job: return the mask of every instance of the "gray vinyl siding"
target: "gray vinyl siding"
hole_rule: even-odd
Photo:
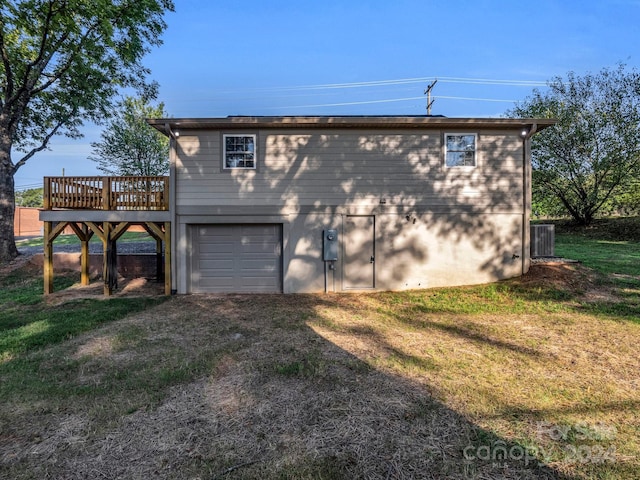
[[[235,117],[204,119],[150,119],[151,126],[172,137],[171,201],[174,286],[179,293],[202,291],[265,291],[289,293],[419,289],[423,288],[483,283],[521,275],[529,269],[529,214],[531,202],[530,134],[553,125],[553,119],[454,119],[425,117],[302,117]],[[256,135],[256,170],[223,169],[223,134]],[[476,167],[446,168],[444,142],[445,134],[474,134],[476,138]],[[258,236],[258,246],[279,245],[274,255],[262,256],[262,250],[244,249],[246,232],[257,234],[267,224],[278,233],[275,242]],[[323,262],[323,235],[327,228],[338,231],[339,254],[336,262]],[[231,232],[235,239],[230,248],[225,232]]]
[[[176,207],[179,214],[183,208],[215,206],[219,208],[249,206],[274,207],[276,211],[285,209],[339,207],[379,207],[382,199],[387,207],[400,206],[422,207],[425,211],[435,208],[454,207],[486,208],[493,212],[523,213],[522,141],[516,131],[478,132],[477,167],[470,169],[445,168],[441,138],[449,131],[429,130],[386,131],[330,130],[242,130],[257,135],[257,170],[221,170],[222,136],[225,131],[192,131],[178,139],[176,167]]]

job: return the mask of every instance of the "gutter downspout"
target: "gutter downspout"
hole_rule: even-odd
[[[166,134],[169,138],[170,144],[169,159],[170,163],[169,180],[170,199],[169,201],[171,228],[171,294],[177,293],[177,277],[178,273],[177,268],[177,241],[176,239],[178,235],[176,217],[176,202],[177,194],[176,187],[177,183],[176,179],[175,156],[177,134],[172,131],[169,123],[164,124]]]
[[[531,152],[531,138],[537,131],[537,124],[533,123],[528,130],[523,136],[523,210],[522,237],[521,268],[523,276],[528,272],[530,265],[530,216],[532,197],[532,188],[531,183],[532,179]]]

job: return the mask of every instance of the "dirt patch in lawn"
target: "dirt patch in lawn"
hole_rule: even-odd
[[[26,255],[20,255],[8,263],[0,263],[0,277],[4,277],[8,275],[14,271],[20,269],[25,270],[25,273],[36,275],[39,270],[42,274],[42,269],[37,267],[30,262],[32,256]]]
[[[601,281],[593,271],[577,263],[549,262],[548,263],[531,265],[529,272],[515,281],[528,288],[553,288],[557,290],[568,292],[575,297],[578,302],[593,303],[612,303],[619,300],[619,290],[610,283]],[[620,278],[614,274],[613,278]]]
[[[104,288],[101,278],[97,277],[92,278],[90,285],[81,285],[79,279],[79,273],[69,270],[61,270],[55,274],[68,276],[73,275],[77,276],[78,281],[69,287],[54,292],[47,296],[47,302],[52,305],[60,304],[71,300],[89,298],[99,299],[104,298]],[[164,282],[159,282],[154,278],[139,277],[135,278],[130,278],[118,276],[118,288],[113,290],[112,297],[135,297],[164,295]],[[0,277],[5,277],[18,270],[24,276],[39,277],[43,275],[42,266],[29,255],[19,255],[16,259],[0,266]]]
[[[568,290],[574,292],[585,292],[595,288],[595,278],[589,270],[576,263],[550,262],[547,263],[531,265],[529,272],[520,278],[520,282],[523,286],[552,287],[563,290]]]
[[[120,277],[118,281],[118,288],[112,291],[111,298],[129,297],[143,297],[164,295],[164,283],[158,282],[154,279],[142,278],[128,278]],[[110,298],[104,295],[104,287],[102,282],[98,280],[94,280],[90,285],[82,285],[78,282],[67,288],[62,290],[56,291],[46,297],[47,304],[56,305],[77,299],[103,299]]]

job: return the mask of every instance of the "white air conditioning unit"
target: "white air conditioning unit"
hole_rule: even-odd
[[[539,257],[554,257],[555,255],[554,251],[555,241],[555,226],[551,224],[530,225],[530,254],[532,258]]]

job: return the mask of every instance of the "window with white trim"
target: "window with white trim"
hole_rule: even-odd
[[[223,137],[223,163],[224,169],[256,169],[256,135],[249,135],[225,134]]]
[[[447,133],[445,136],[445,163],[446,167],[476,167],[477,163],[476,151],[477,139],[477,134],[459,133]]]

